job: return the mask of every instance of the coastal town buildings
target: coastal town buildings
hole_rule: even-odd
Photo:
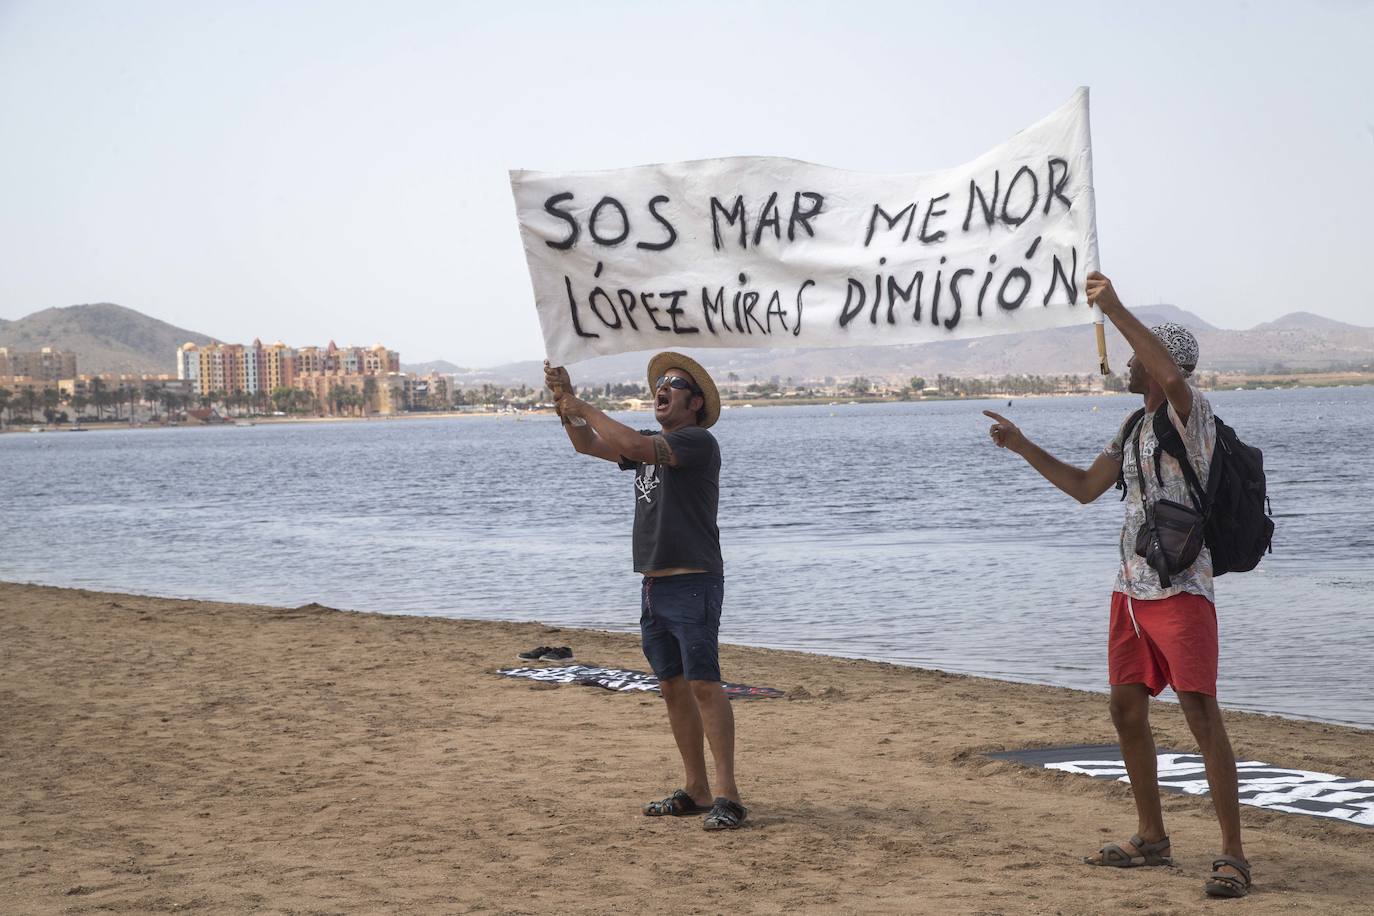
[[[40,382],[51,382],[66,378],[74,378],[77,373],[77,360],[75,352],[48,347],[43,347],[36,351],[20,351],[13,348],[0,347],[0,378],[22,377]]]
[[[213,342],[207,345],[185,344],[175,350],[175,375],[78,374],[75,353],[48,346],[32,352],[0,347],[0,429],[6,418],[25,417],[32,423],[41,415],[51,424],[85,416],[142,419],[164,417],[190,419],[199,413],[218,418],[265,413],[369,416],[447,409],[453,406],[452,378],[434,373],[423,375],[401,372],[399,353],[380,344],[370,347],[308,346],[294,349],[279,341],[266,345],[255,339],[250,345]]]
[[[435,409],[448,406],[450,387],[448,379],[437,374],[421,377],[401,372],[399,353],[380,344],[369,347],[339,347],[332,341],[326,346],[289,347],[280,340],[266,346],[257,338],[249,345],[216,343],[207,345],[183,344],[176,352],[177,376],[193,385],[200,397],[279,394],[283,389],[302,393],[325,414],[352,413],[393,414],[415,409]]]

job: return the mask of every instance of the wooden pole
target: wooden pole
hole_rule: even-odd
[[[1111,371],[1109,366],[1104,323],[1104,317],[1100,310],[1094,307],[1095,317],[1095,331],[1101,375],[1106,376],[1110,375]]]
[[[586,421],[578,416],[570,419],[565,417],[560,409],[556,407],[556,413],[563,424],[578,427],[586,426]],[[562,393],[562,385],[553,385],[552,392],[556,404],[560,394]]]

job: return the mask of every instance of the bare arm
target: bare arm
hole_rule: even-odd
[[[621,456],[609,443],[595,432],[590,424],[583,426],[577,426],[565,421],[564,428],[576,451],[580,453],[589,455],[609,461],[618,462]]]
[[[623,458],[645,463],[670,465],[675,463],[671,448],[661,435],[646,436],[630,427],[613,420],[603,412],[575,396],[566,370],[562,367],[551,367],[545,362],[545,384],[554,394],[555,404],[569,438],[577,452],[615,462]],[[583,419],[586,425],[575,425],[569,421],[575,417]]]
[[[573,388],[569,374],[564,366],[552,367],[546,359],[544,363],[545,385],[554,397],[556,411],[571,443],[577,452],[618,463],[620,455],[607,443],[598,436],[589,424],[574,424],[564,406],[565,401],[570,398],[586,407],[591,408],[573,397]]]
[[[614,454],[608,459],[618,461],[620,457],[649,464],[673,464],[672,451],[661,435],[648,436],[607,416],[604,412],[570,395],[566,395],[559,403],[567,416],[581,416],[588,424],[583,430],[591,430],[600,448],[607,449]],[[599,458],[607,456],[597,452]]]
[[[1048,481],[1083,504],[1092,503],[1116,482],[1121,463],[1102,452],[1086,470],[1063,462],[1029,440],[1015,424],[998,414],[984,410],[984,414],[996,421],[988,431],[994,443],[1019,455]]]
[[[1152,378],[1161,385],[1168,401],[1180,419],[1186,424],[1192,408],[1192,395],[1186,379],[1169,353],[1157,337],[1126,309],[1117,295],[1109,279],[1095,270],[1086,277],[1086,291],[1088,300],[1099,307],[1105,316],[1110,319],[1133,349],[1135,355]]]

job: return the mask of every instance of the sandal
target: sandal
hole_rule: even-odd
[[[705,830],[717,830],[736,829],[740,827],[747,816],[747,809],[740,804],[724,797],[716,797],[709,813],[702,822]]]
[[[1235,857],[1222,855],[1212,862],[1213,871],[1204,885],[1207,896],[1227,898],[1237,898],[1245,896],[1252,886],[1250,864],[1246,861]],[[1239,872],[1240,876],[1218,871],[1222,866],[1229,866]]]
[[[1172,858],[1161,854],[1163,850],[1169,848],[1171,844],[1167,835],[1160,840],[1152,843],[1145,841],[1137,834],[1128,841],[1138,852],[1133,856],[1120,845],[1115,843],[1104,845],[1099,851],[1100,858],[1095,860],[1089,857],[1084,857],[1083,862],[1088,865],[1121,868],[1129,868],[1151,866],[1173,866]]]
[[[685,790],[677,789],[668,797],[659,801],[652,801],[643,806],[642,813],[646,816],[686,816],[706,813],[713,809],[707,806],[697,804]]]

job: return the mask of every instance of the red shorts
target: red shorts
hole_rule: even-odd
[[[1112,594],[1108,655],[1109,681],[1111,685],[1144,684],[1152,695],[1160,694],[1166,684],[1178,692],[1196,692],[1215,697],[1218,666],[1218,632],[1215,608],[1212,602],[1199,595],[1183,593],[1157,600],[1129,599],[1122,592]]]

